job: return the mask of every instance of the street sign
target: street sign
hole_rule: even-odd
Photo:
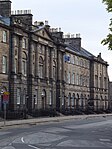
[[[3,103],[8,103],[9,101],[9,92],[4,92],[3,95]]]

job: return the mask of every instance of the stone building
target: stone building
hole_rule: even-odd
[[[109,82],[109,95],[108,99],[109,109],[110,110],[112,111],[112,82],[110,80]]]
[[[74,35],[66,35],[64,39],[66,47],[65,48],[65,52],[63,56],[64,58],[64,85],[64,90],[61,97],[62,101],[61,100],[61,105],[64,105],[64,107],[68,108],[84,110],[90,109],[95,111],[102,110],[107,110],[108,108],[108,75],[107,70],[108,64],[101,57],[101,53],[96,57],[83,48],[81,46],[81,39],[79,33],[78,35],[77,33],[75,38]]]
[[[1,41],[3,36],[3,31],[7,31],[7,43],[2,42],[0,44],[0,53],[1,51],[0,60],[3,56],[7,57],[7,65],[3,66],[6,60],[2,61],[1,79],[0,83],[4,82],[5,84],[1,87],[1,92],[3,87],[10,92],[9,109],[14,110],[22,110],[26,108],[30,111],[37,109],[56,108],[58,111],[63,108],[75,110],[85,110],[89,108],[93,110],[106,109],[108,108],[108,77],[107,68],[108,64],[101,57],[101,53],[96,57],[83,48],[81,46],[81,38],[77,33],[76,37],[70,36],[63,37],[63,33],[60,28],[59,29],[50,28],[47,21],[44,22],[46,23],[35,21],[33,25],[32,20],[33,16],[30,10],[19,10],[11,12],[11,0],[6,0],[4,1],[0,0],[0,9],[3,11],[0,11],[0,28],[1,26],[0,35]],[[2,71],[7,66],[7,72],[5,75]]]
[[[4,109],[3,108],[3,98],[2,96],[3,92],[8,92],[9,90],[9,68],[10,70],[9,65],[9,49],[10,49],[9,45],[10,41],[9,37],[10,35],[9,36],[10,32],[10,20],[9,18],[5,18],[1,16],[0,17],[0,95],[1,93],[0,100],[0,110]]]

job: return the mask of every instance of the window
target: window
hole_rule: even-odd
[[[56,79],[56,64],[54,60],[53,63],[53,78]]]
[[[43,45],[42,46],[42,54],[46,53],[45,52],[46,47]]]
[[[43,67],[44,69],[43,60],[41,56],[39,59],[39,77],[42,78],[43,78]]]
[[[21,89],[19,88],[17,88],[17,104],[19,105],[20,104],[21,94]]]
[[[24,61],[22,61],[22,73],[25,77],[26,75],[26,62]]]
[[[81,87],[83,83],[83,78],[81,74],[80,76],[80,83]]]
[[[75,94],[73,94],[71,104],[73,107],[75,104]]]
[[[76,63],[74,64],[78,65],[79,61],[79,59],[76,55],[75,60]]]
[[[23,103],[25,106],[26,102],[26,89],[24,89],[23,92]]]
[[[107,80],[105,76],[104,79],[104,88],[107,89]]]
[[[22,60],[22,73],[25,77],[27,73],[27,56],[25,52],[23,52],[23,53],[22,57],[23,55]]]
[[[71,55],[71,63],[74,64],[74,57],[75,56]]]
[[[72,84],[75,84],[75,73],[73,73],[72,76]]]
[[[3,31],[3,42],[7,42],[7,31]]]
[[[7,73],[7,57],[5,56],[3,56],[2,65],[2,73]]]
[[[98,77],[99,76],[95,75],[95,87],[98,88]]]
[[[68,72],[68,82],[70,85],[71,81],[71,74],[72,73]]]
[[[25,48],[26,48],[26,38],[23,38],[23,43],[22,47]]]
[[[39,48],[41,54],[42,52],[42,45],[39,45]]]
[[[17,59],[15,59],[15,73],[17,73]]]
[[[76,79],[76,84],[79,85],[79,74],[77,74]]]
[[[65,72],[65,76],[64,74],[65,78],[64,79],[67,84],[68,79],[67,81],[68,78],[66,70]]]
[[[102,88],[102,80],[100,76],[99,79],[99,88]]]

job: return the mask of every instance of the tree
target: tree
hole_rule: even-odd
[[[105,39],[104,39],[100,42],[104,45],[108,45],[108,50],[112,50],[112,18],[110,19],[109,30],[110,32]],[[103,0],[102,2],[107,5],[107,8],[106,8],[109,14],[110,13],[112,12],[112,0]]]

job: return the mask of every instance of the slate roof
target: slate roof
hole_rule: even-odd
[[[44,26],[36,26],[38,27],[33,27],[35,28],[31,30],[31,32],[35,32],[40,30],[46,27]]]
[[[10,26],[10,18],[8,18],[0,16],[0,23],[4,24],[5,25]]]
[[[96,57],[95,56],[83,48],[81,46],[81,49],[78,49],[72,45],[68,44],[66,44],[66,49],[77,54],[77,55],[82,56],[86,58],[91,59],[92,57]]]

